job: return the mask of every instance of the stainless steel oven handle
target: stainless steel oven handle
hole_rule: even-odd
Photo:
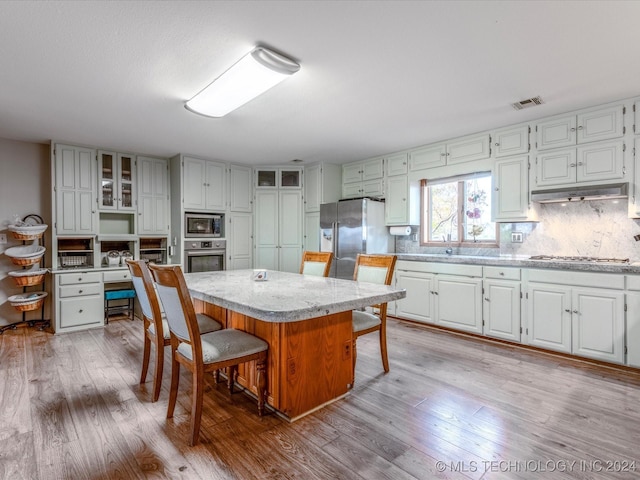
[[[193,251],[185,251],[185,255],[192,256],[197,256],[218,255],[226,255],[226,250],[197,250]]]

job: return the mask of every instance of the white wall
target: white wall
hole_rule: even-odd
[[[0,325],[5,325],[21,320],[22,314],[14,309],[6,299],[10,296],[22,292],[22,287],[16,287],[12,278],[7,275],[9,271],[22,269],[14,264],[3,252],[11,246],[21,245],[23,243],[13,239],[7,228],[15,213],[23,217],[28,214],[39,214],[50,227],[44,236],[45,246],[49,246],[51,241],[51,192],[52,184],[50,170],[50,145],[21,142],[0,138],[0,232],[7,235],[8,243],[0,246]],[[28,313],[27,319],[40,317],[40,310]],[[45,304],[45,318],[51,319],[48,300]],[[46,290],[51,290],[51,275],[46,277]],[[46,266],[51,266],[50,251],[45,256]]]

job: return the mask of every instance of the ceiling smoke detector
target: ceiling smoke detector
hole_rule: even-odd
[[[532,107],[543,104],[543,102],[540,96],[536,96],[528,99],[522,100],[518,102],[512,104],[512,107],[516,110],[521,110],[523,109]]]

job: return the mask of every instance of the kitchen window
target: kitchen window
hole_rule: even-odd
[[[422,180],[422,203],[421,244],[425,246],[440,246],[444,243],[451,246],[468,247],[498,247],[498,228],[496,223],[491,221],[491,172],[485,172],[477,173],[434,180]]]

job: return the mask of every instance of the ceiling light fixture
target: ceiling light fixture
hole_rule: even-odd
[[[241,106],[273,87],[299,70],[301,66],[292,60],[259,45],[242,58],[224,73],[186,103],[185,107],[189,110],[202,115],[213,117],[221,117]]]

